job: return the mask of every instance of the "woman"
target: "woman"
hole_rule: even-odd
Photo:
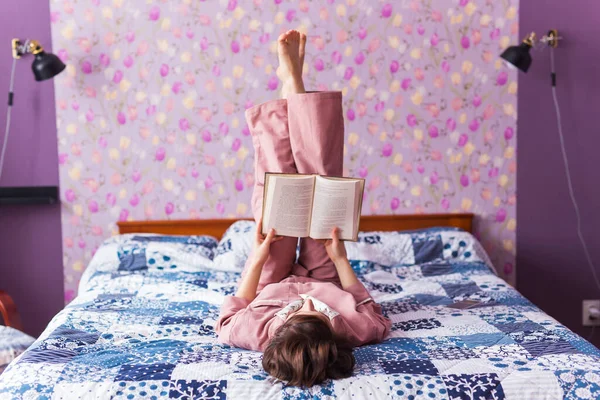
[[[301,238],[299,256],[296,261],[297,238],[277,237],[272,229],[265,238],[260,232],[265,172],[300,173],[313,173],[332,176],[341,176],[343,159],[343,118],[340,92],[306,92],[301,77],[306,36],[296,31],[288,31],[278,38],[279,67],[277,73],[282,82],[282,99],[261,104],[246,111],[246,117],[252,136],[255,153],[256,180],[252,200],[252,208],[257,224],[254,250],[245,267],[237,293],[225,299],[216,328],[221,342],[247,349],[264,351],[263,366],[271,375],[292,385],[309,387],[330,378],[336,379],[350,376],[354,365],[352,347],[383,340],[390,330],[390,321],[381,315],[381,310],[355,275],[348,261],[344,245],[339,239],[337,230],[332,231],[332,240],[318,241],[308,238]]]

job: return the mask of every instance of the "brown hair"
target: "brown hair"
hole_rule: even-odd
[[[349,377],[352,373],[355,363],[352,348],[336,337],[326,322],[316,316],[304,315],[297,315],[289,318],[275,333],[272,339],[265,349],[262,364],[266,372],[278,379],[285,381],[290,385],[308,387],[321,383],[327,379],[339,379]]]

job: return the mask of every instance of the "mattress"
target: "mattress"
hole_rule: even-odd
[[[109,239],[99,248],[84,275],[78,297],[52,320],[38,340],[0,375],[0,398],[93,399],[339,399],[600,399],[600,351],[537,308],[496,275],[477,240],[468,233],[453,229],[434,229],[412,232],[381,232],[361,233],[359,242],[346,245],[354,270],[393,323],[391,334],[383,343],[355,348],[356,365],[353,377],[303,389],[272,380],[261,367],[261,354],[219,344],[213,328],[224,296],[233,295],[248,248],[252,227],[243,223],[232,228],[219,243],[211,237],[193,236],[123,235]]]

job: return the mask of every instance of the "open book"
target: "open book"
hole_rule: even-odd
[[[270,173],[265,173],[265,180],[262,220],[263,234],[266,234],[273,227],[276,231],[277,235],[297,237],[310,237],[314,239],[329,239],[333,228],[337,226],[340,230],[340,239],[358,241],[359,224],[364,187],[364,179],[327,177],[317,175]]]

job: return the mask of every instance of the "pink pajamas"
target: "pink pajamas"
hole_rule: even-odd
[[[263,350],[274,333],[285,321],[275,314],[303,295],[308,295],[325,303],[339,314],[332,319],[332,327],[336,334],[355,346],[383,340],[389,331],[391,322],[381,314],[381,307],[372,300],[368,292],[360,282],[343,290],[335,266],[328,256],[323,245],[309,238],[301,238],[299,256],[296,263],[297,238],[287,237],[271,244],[269,257],[261,273],[257,297],[251,302],[245,299],[233,296],[226,297],[216,328],[220,342],[252,350]],[[252,209],[256,221],[261,219],[265,172],[302,173],[314,173],[331,176],[342,176],[343,166],[344,125],[342,109],[342,97],[340,92],[316,92],[290,95],[288,99],[276,100],[258,105],[247,110],[246,117],[252,136],[255,153],[255,184],[252,200]],[[252,261],[252,254],[245,267]]]
[[[272,172],[318,174],[332,176],[343,176],[343,164],[344,127],[341,92],[313,92],[315,93],[291,94],[287,100],[283,99],[267,102],[246,110],[246,117],[252,136],[255,153],[255,183],[252,199],[252,208],[255,220],[261,220],[265,172]],[[270,250],[270,256],[263,268],[259,285],[259,291],[268,284],[278,282],[291,274],[311,277],[318,280],[339,283],[336,269],[326,252],[323,245],[309,238],[301,238],[299,260],[295,264],[297,239],[288,237],[272,244]]]

